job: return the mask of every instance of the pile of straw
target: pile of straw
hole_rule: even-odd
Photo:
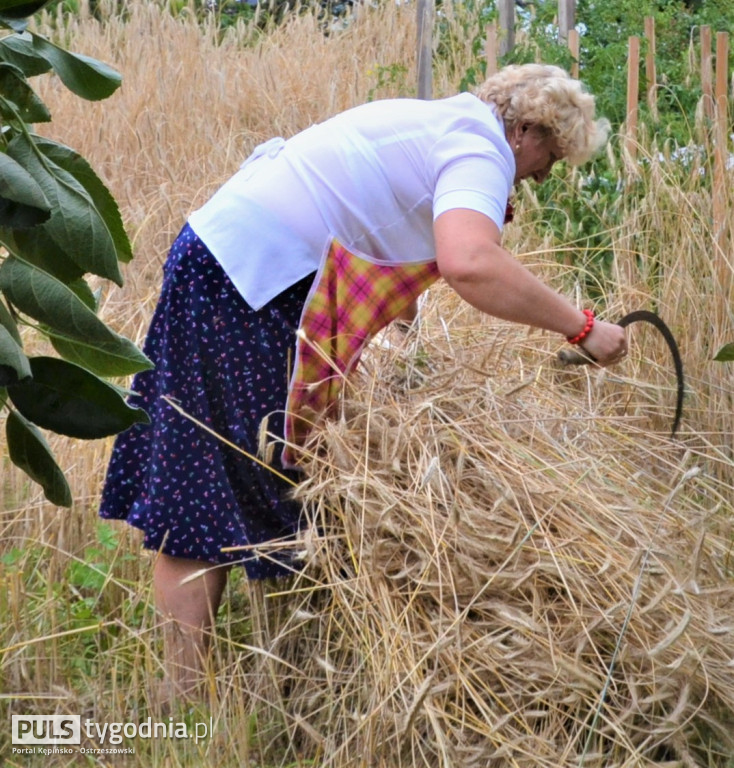
[[[554,766],[728,765],[715,749],[734,749],[734,588],[726,572],[731,539],[719,483],[696,452],[670,440],[632,379],[638,361],[602,380],[592,371],[559,371],[552,365],[556,342],[543,335],[518,336],[518,329],[485,324],[474,315],[445,322],[428,308],[422,329],[402,341],[397,333],[369,351],[345,393],[339,417],[321,426],[310,448],[309,479],[299,490],[314,523],[299,544],[307,567],[285,596],[287,615],[263,634],[273,689],[294,752],[324,766]],[[260,702],[267,697],[261,674],[253,676],[251,693]]]

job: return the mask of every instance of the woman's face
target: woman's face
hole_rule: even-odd
[[[563,154],[558,145],[556,138],[544,129],[531,125],[521,125],[515,127],[511,132],[509,139],[516,163],[515,183],[527,178],[532,178],[538,183],[543,182],[549,174],[553,164],[562,158]]]

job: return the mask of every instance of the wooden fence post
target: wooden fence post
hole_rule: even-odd
[[[711,37],[711,29],[709,25],[702,25],[700,29],[701,63],[701,81],[704,116],[710,120],[713,119],[714,110],[713,91]]]
[[[568,35],[568,47],[573,59],[570,75],[577,80],[579,77],[579,52],[580,48],[579,41],[579,32],[574,28],[569,30]]]
[[[656,68],[655,58],[656,54],[655,21],[654,17],[645,17],[644,24],[645,32],[645,36],[647,40],[646,65],[646,84],[647,100],[651,115],[654,122],[658,122],[657,97]]]
[[[559,41],[568,41],[569,32],[575,27],[575,0],[558,0],[558,17]]]
[[[637,131],[639,88],[639,64],[640,38],[636,36],[629,36],[627,92],[627,101],[625,135],[625,149],[630,159],[634,161],[637,154]]]
[[[486,32],[485,50],[486,68],[486,75],[487,77],[497,72],[498,66],[497,62],[498,54],[498,38],[497,25],[496,21],[492,21],[487,27]]]
[[[432,95],[432,35],[434,12],[434,0],[418,0],[417,7],[417,94],[420,99],[431,99]]]
[[[514,0],[499,0],[499,12],[500,32],[501,34],[499,48],[500,56],[503,56],[513,49],[515,40],[515,11]]]
[[[718,247],[716,257],[719,282],[727,309],[732,281],[732,273],[726,258],[728,235],[727,227],[728,199],[726,164],[728,157],[728,63],[729,43],[728,32],[718,32],[716,43],[716,72],[714,126],[714,160],[712,198],[713,228],[715,241]]]

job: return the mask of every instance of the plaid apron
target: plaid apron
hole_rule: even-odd
[[[293,466],[295,462],[295,449],[303,444],[315,422],[337,399],[347,374],[356,364],[362,351],[372,337],[408,307],[439,275],[436,263],[377,263],[350,252],[336,240],[332,240],[323,264],[304,306],[296,346],[296,357],[286,406],[285,445],[282,458],[284,466]]]

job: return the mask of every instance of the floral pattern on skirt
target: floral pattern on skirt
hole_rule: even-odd
[[[116,438],[102,495],[100,517],[123,520],[144,531],[144,546],[170,555],[214,563],[243,563],[249,578],[266,578],[292,571],[288,554],[277,554],[271,546],[257,550],[257,544],[292,538],[298,527],[302,506],[288,497],[293,485],[215,437],[163,399],[177,403],[182,410],[252,456],[257,456],[260,425],[266,415],[268,433],[283,436],[283,417],[299,319],[314,276],[303,279],[256,312],[246,303],[207,248],[187,224],[173,245],[165,265],[162,292],[143,348],[157,367],[133,378],[131,404],[145,408],[151,419],[150,425],[137,424]],[[295,483],[300,474],[283,468],[275,452],[270,466]],[[246,550],[223,552],[228,547],[252,547]]]

